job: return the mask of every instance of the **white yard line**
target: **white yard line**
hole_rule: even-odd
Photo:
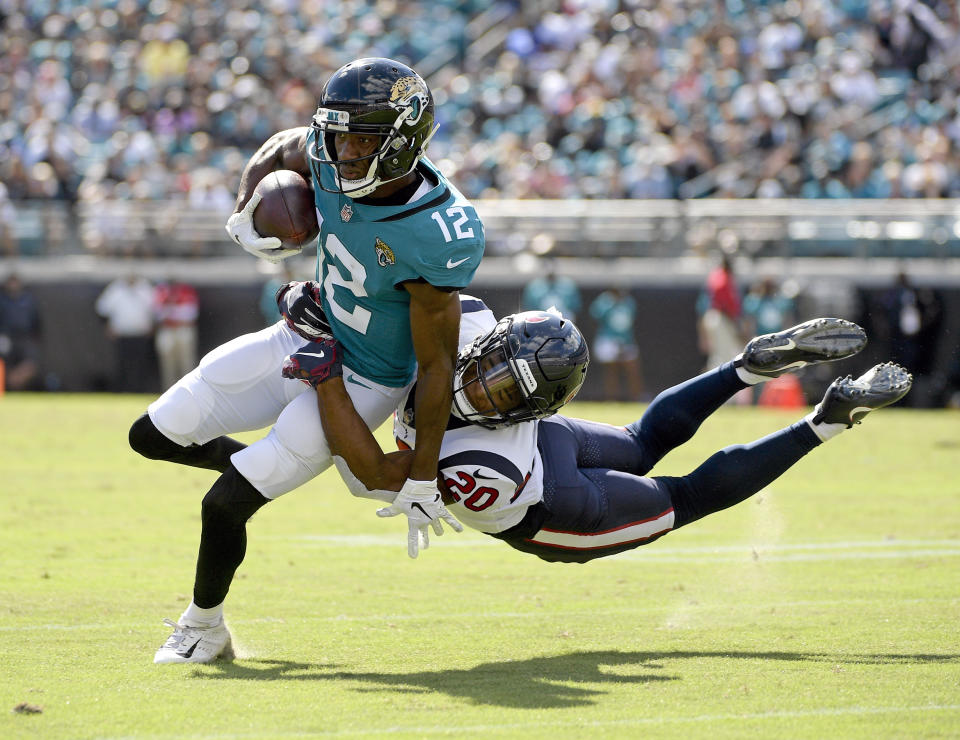
[[[956,540],[891,540],[680,547],[644,547],[598,562],[613,565],[619,560],[641,560],[660,563],[747,563],[754,560],[763,563],[960,557],[960,543]],[[542,612],[468,613],[462,615],[417,613],[413,614],[343,615],[320,617],[304,615],[297,620],[322,622],[333,621],[375,622],[435,619],[543,619]],[[382,535],[303,535],[297,539],[309,545],[347,545],[351,547],[380,546],[397,547],[397,537]],[[97,623],[93,624],[35,624],[19,626],[0,626],[0,634],[9,632],[136,629],[143,628],[143,624],[125,623]],[[573,618],[580,614],[587,616],[610,616],[649,613],[656,614],[676,607],[666,603],[641,606],[633,605],[625,609],[558,612],[558,616]],[[880,601],[889,605],[889,598],[877,599],[816,600],[773,603],[766,602],[755,607],[783,609],[813,607],[818,608],[855,603],[872,604]],[[441,547],[506,546],[492,538],[456,540],[442,542]],[[952,597],[896,600],[898,604],[956,604],[959,599]],[[729,604],[699,603],[697,610],[730,609]],[[281,620],[259,619],[230,619],[232,624],[253,624]],[[288,537],[272,537],[289,541]]]
[[[638,549],[637,553],[657,553],[663,555],[686,555],[729,553],[749,553],[753,550],[774,551],[808,551],[863,548],[893,549],[907,547],[940,547],[960,549],[960,540],[955,539],[939,540],[916,539],[912,540],[886,539],[882,540],[799,543],[748,543],[733,545],[670,547],[655,543]],[[299,535],[260,535],[257,540],[326,545],[345,545],[357,547],[387,546],[397,547],[397,536],[393,534],[363,534],[349,535],[303,534]],[[505,544],[491,537],[451,535],[440,540],[441,546],[478,547],[496,546],[501,548]]]
[[[619,554],[616,559],[666,563],[729,563],[757,559],[766,562],[814,562],[828,560],[860,560],[929,557],[951,557],[960,555],[960,540],[880,540],[812,543],[782,543],[679,547],[661,547],[656,543]],[[356,547],[397,547],[397,538],[393,535],[301,535],[292,537],[274,537],[274,539],[300,544],[306,547],[339,546]],[[492,538],[458,538],[454,536],[442,540],[436,546],[444,548],[503,547],[504,544]]]
[[[499,621],[507,619],[532,619],[541,621],[546,617],[541,610],[533,609],[528,612],[482,612],[450,613],[419,612],[408,614],[369,614],[320,616],[316,615],[298,615],[295,621],[320,623],[331,622],[384,623],[410,621],[452,621],[456,622],[488,620]],[[780,611],[790,609],[812,608],[817,609],[839,606],[882,604],[886,609],[893,603],[900,605],[918,605],[946,607],[960,605],[960,597],[942,597],[899,599],[894,602],[886,596],[874,599],[841,599],[751,603],[739,601],[737,607],[754,613],[759,609]],[[552,611],[550,617],[567,620],[583,617],[619,617],[641,614],[656,614],[675,609],[676,603],[633,605],[619,609],[595,609]],[[144,622],[118,622],[114,623],[60,624],[53,623],[16,626],[0,626],[0,632],[99,630],[109,631],[122,630],[144,630]],[[286,620],[278,618],[239,618],[227,617],[228,625],[284,624]],[[708,603],[699,602],[695,608],[699,611],[719,610],[728,614],[732,606],[727,602]]]

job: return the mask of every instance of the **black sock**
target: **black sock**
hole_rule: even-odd
[[[771,483],[821,442],[806,422],[802,420],[789,427],[749,444],[728,447],[712,456],[689,475],[681,477],[658,477],[657,480],[664,482],[670,491],[675,513],[675,529],[743,501]]]
[[[246,523],[256,511],[269,501],[231,465],[218,479],[203,499],[202,508],[202,531],[197,563],[193,601],[199,608],[210,608],[224,602],[236,570],[244,559],[246,547]]]
[[[140,454],[150,459],[167,461],[190,466],[224,472],[230,465],[230,456],[237,451],[244,449],[246,445],[226,436],[222,436],[201,445],[182,446],[172,441],[157,429],[147,414],[143,414],[131,427],[129,433],[129,442],[131,447]]]

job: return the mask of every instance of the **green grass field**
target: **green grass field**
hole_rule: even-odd
[[[147,397],[8,395],[0,400],[0,738],[193,738],[422,737],[625,738],[960,738],[960,413],[885,410],[808,456],[778,482],[752,499],[633,552],[581,566],[544,563],[477,533],[447,534],[414,562],[405,555],[405,522],[376,518],[376,503],[351,499],[333,470],[260,512],[251,523],[249,551],[226,605],[239,656],[233,664],[154,666],[151,656],[169,633],[161,618],[177,618],[188,601],[199,534],[199,503],[214,474],[141,459],[126,447],[126,428],[147,404]],[[669,456],[655,472],[680,475],[726,444],[751,441],[799,417],[793,413],[729,408],[716,413],[695,439]],[[570,413],[616,423],[632,421],[640,407],[579,404]],[[22,702],[42,710],[37,714],[14,711]]]

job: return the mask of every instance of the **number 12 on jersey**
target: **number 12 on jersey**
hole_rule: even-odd
[[[451,221],[451,225],[456,239],[466,239],[474,237],[474,232],[472,227],[463,228],[463,225],[469,221],[469,219],[462,206],[454,206],[446,210],[446,215]],[[435,211],[431,214],[431,218],[436,221],[444,237],[445,241],[449,243],[454,238],[448,225],[441,215],[439,211]]]

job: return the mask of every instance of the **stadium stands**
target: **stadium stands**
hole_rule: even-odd
[[[392,55],[420,66],[435,88],[443,127],[432,149],[472,198],[933,197],[960,196],[960,116],[957,109],[960,23],[956,4],[937,0],[825,0],[747,3],[731,0],[654,3],[641,0],[543,0],[539,3],[459,1],[356,0],[352,2],[113,0],[93,3],[9,1],[0,5],[0,177],[13,199],[122,200],[176,199],[194,207],[227,208],[245,156],[274,131],[309,121],[321,83],[332,69],[359,55]]]

